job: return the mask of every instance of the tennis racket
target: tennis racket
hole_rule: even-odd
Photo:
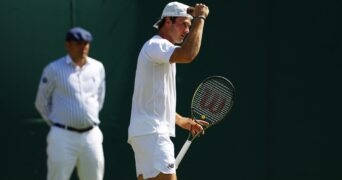
[[[229,80],[224,77],[220,76],[211,76],[203,80],[197,88],[192,98],[191,107],[191,115],[193,119],[204,120],[210,124],[207,126],[203,127],[203,131],[218,123],[223,120],[228,113],[232,107],[234,103],[235,93],[235,89],[233,85]],[[191,144],[202,132],[193,135],[189,132],[188,138],[182,147],[176,158],[176,167],[177,169],[181,161],[188,150]]]

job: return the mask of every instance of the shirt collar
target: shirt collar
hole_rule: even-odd
[[[67,55],[66,56],[66,63],[69,64],[76,65],[72,60],[69,54]],[[87,56],[85,65],[90,63],[90,60],[89,62],[88,58]]]

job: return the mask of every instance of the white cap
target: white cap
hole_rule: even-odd
[[[189,17],[190,19],[194,18],[189,14],[188,13],[187,9],[188,11],[189,6],[175,1],[173,2],[171,2],[166,5],[159,20],[153,25],[153,27],[158,29],[159,24],[164,17]]]

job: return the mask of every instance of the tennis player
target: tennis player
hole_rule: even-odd
[[[135,77],[134,91],[132,99],[131,117],[128,131],[128,142],[134,150],[136,170],[138,180],[148,179],[153,180],[177,180],[176,172],[174,150],[174,145],[169,137],[175,137],[175,126],[176,124],[182,128],[190,131],[194,134],[203,131],[203,125],[208,125],[205,121],[195,120],[182,116],[176,112],[176,63],[189,63],[193,61],[198,54],[201,46],[202,37],[205,21],[209,13],[209,9],[206,5],[199,3],[193,7],[177,2],[170,2],[165,7],[159,20],[152,26],[158,29],[157,34],[147,41],[143,46],[138,57],[137,67]]]

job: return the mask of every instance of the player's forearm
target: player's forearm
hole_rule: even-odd
[[[198,55],[201,45],[203,32],[205,20],[201,18],[197,18],[195,17],[194,21],[193,19],[193,24],[189,33],[187,37],[184,42],[183,41],[182,47],[186,54],[186,52],[187,52],[192,60]]]
[[[181,47],[176,49],[174,55],[173,53],[174,59],[176,59],[182,63],[187,63],[191,62],[195,59],[198,54],[200,50],[204,25],[205,21],[201,18],[195,18],[193,24],[189,33],[182,44]]]
[[[191,119],[187,117],[184,117],[180,115],[177,113],[176,116],[176,124],[180,127],[184,129],[185,129],[189,130],[191,125],[191,122],[188,122],[192,120]]]

